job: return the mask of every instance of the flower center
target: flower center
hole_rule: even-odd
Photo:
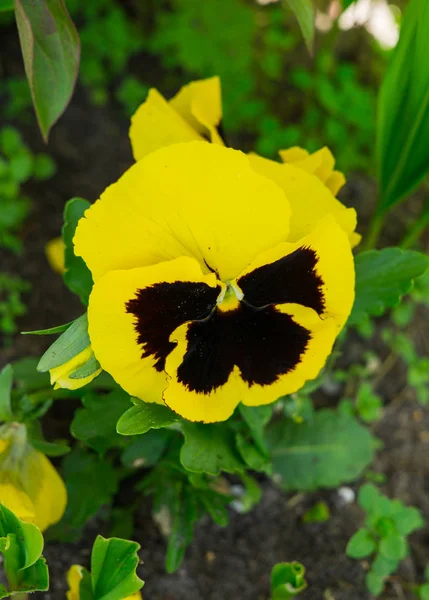
[[[221,292],[218,297],[217,302],[217,306],[219,310],[223,312],[227,312],[235,309],[239,307],[240,303],[244,296],[243,293],[233,280],[225,283]]]

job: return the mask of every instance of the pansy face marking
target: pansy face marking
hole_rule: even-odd
[[[301,247],[290,254],[270,264],[260,267],[238,279],[237,283],[220,284],[214,288],[202,283],[178,281],[170,283],[160,283],[138,291],[135,298],[126,303],[126,310],[135,316],[134,324],[138,343],[143,347],[142,358],[154,357],[154,368],[160,372],[164,371],[167,356],[176,346],[173,333],[182,323],[188,323],[188,330],[186,335],[187,349],[178,371],[178,379],[188,390],[207,395],[226,383],[236,365],[243,380],[249,385],[269,385],[296,367],[307,347],[311,334],[308,330],[294,322],[288,314],[283,314],[276,309],[276,304],[295,303],[314,309],[319,315],[324,312],[323,281],[314,269],[318,259],[313,249]]]
[[[110,186],[79,222],[74,240],[76,255],[83,257],[95,280],[88,304],[88,332],[97,361],[129,394],[148,402],[164,403],[185,418],[195,421],[214,422],[229,419],[239,402],[252,406],[269,404],[281,396],[295,392],[318,375],[332,349],[336,337],[348,318],[354,298],[354,269],[348,229],[328,210],[323,217],[311,210],[302,210],[294,225],[289,195],[299,205],[313,197],[315,206],[334,199],[319,178],[291,166],[282,172],[283,186],[254,170],[250,157],[223,146],[200,141],[172,144],[146,155]]]

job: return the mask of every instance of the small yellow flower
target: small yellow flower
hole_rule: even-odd
[[[62,388],[72,390],[78,389],[88,384],[101,373],[102,369],[100,368],[96,370],[87,377],[77,378],[72,378],[69,376],[78,370],[79,368],[84,366],[94,355],[92,348],[89,346],[69,360],[69,361],[57,367],[50,369],[50,380],[55,389]]]
[[[46,256],[51,267],[53,271],[61,275],[65,272],[65,259],[64,254],[65,246],[62,237],[58,237],[51,240],[46,244],[45,249]]]
[[[67,600],[79,600],[80,596],[79,592],[79,588],[80,582],[83,576],[83,568],[79,565],[73,565],[69,570],[67,574],[67,581],[69,588],[66,594]],[[142,600],[142,596],[139,591],[123,600]]]
[[[0,427],[1,442],[0,447],[0,502],[16,514],[21,519],[35,524],[42,531],[60,520],[65,510],[67,499],[66,488],[60,476],[45,455],[35,450],[28,444],[25,425],[17,423]]]

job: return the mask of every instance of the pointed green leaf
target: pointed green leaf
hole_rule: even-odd
[[[43,137],[47,140],[51,128],[63,113],[72,95],[79,68],[80,50],[79,36],[70,18],[63,0],[15,0],[15,13],[21,45],[25,68],[38,121]]]
[[[407,194],[422,180],[429,167],[429,158],[426,141],[429,135],[429,63],[427,59],[427,32],[429,28],[429,5],[426,0],[412,0],[407,7],[402,22],[399,42],[393,53],[392,59],[380,90],[378,110],[377,135],[379,180],[381,195],[381,200],[378,209],[379,213],[383,213]]]
[[[266,437],[272,458],[274,479],[285,490],[311,491],[321,487],[336,487],[340,484],[354,480],[371,461],[374,454],[374,439],[368,430],[353,417],[327,409],[323,409],[316,412],[312,421],[299,424],[292,421],[282,419],[274,422],[267,427]]]
[[[88,333],[88,321],[86,313],[73,322],[70,326],[48,349],[41,358],[36,369],[41,372],[46,372],[67,362],[85,349],[90,345],[90,341]]]
[[[366,557],[372,554],[376,549],[376,543],[374,539],[369,530],[362,528],[357,531],[350,539],[347,545],[346,549],[346,553],[349,557],[358,559]]]
[[[276,564],[271,571],[271,600],[287,600],[295,597],[307,587],[307,583],[305,579],[305,567],[300,563],[295,561],[290,563],[285,562]]]
[[[136,574],[136,569],[139,563],[138,551],[141,547],[138,543],[118,538],[106,539],[99,535],[94,544],[91,559],[91,577],[94,600],[121,600],[135,593],[143,587],[144,583]]]
[[[12,366],[8,363],[0,372],[0,421],[9,421],[13,420],[13,415],[11,405],[11,394],[13,382],[13,370]]]
[[[41,330],[27,331],[25,331],[21,332],[21,335],[49,335],[58,333],[62,333],[67,330],[74,321],[72,321],[65,324],[50,328]]]
[[[91,206],[88,201],[80,198],[73,198],[66,203],[64,210],[64,225],[62,231],[63,238],[65,246],[65,266],[66,270],[63,277],[65,283],[72,292],[78,295],[85,306],[88,304],[89,295],[93,286],[93,281],[91,273],[82,258],[75,255],[74,252],[73,240],[78,222],[83,216],[85,211]]]
[[[182,428],[185,438],[185,442],[181,450],[180,459],[183,466],[189,471],[202,473],[203,472],[214,476],[218,475],[223,471],[231,473],[244,471],[245,465],[236,448],[234,432],[229,429],[225,424],[204,424],[185,421],[182,424]]]
[[[285,0],[295,15],[301,29],[305,42],[310,53],[312,53],[314,40],[315,26],[315,15],[312,0]]]
[[[146,403],[136,398],[131,398],[135,406],[127,410],[120,418],[117,424],[117,432],[122,435],[134,435],[143,434],[152,429],[157,429],[165,427],[180,420],[178,415],[165,406],[153,403]]]
[[[348,321],[349,326],[357,324],[367,316],[378,316],[399,303],[401,297],[412,289],[414,279],[425,273],[429,265],[429,258],[424,254],[410,250],[404,251],[398,248],[385,248],[381,250],[372,250],[360,253],[356,258],[356,294],[353,309]]]

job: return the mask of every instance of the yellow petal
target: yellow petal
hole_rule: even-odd
[[[213,144],[190,142],[170,146],[148,155],[130,168],[115,185],[110,186],[79,222],[74,240],[76,254],[83,257],[96,281],[108,271],[146,266],[182,256],[196,257],[205,272],[211,269],[217,272],[221,280],[229,280],[237,276],[258,253],[287,239],[290,214],[289,202],[277,184],[252,170],[248,157],[241,152]]]
[[[253,168],[257,171],[269,177],[283,189],[292,209],[288,241],[296,241],[310,233],[321,219],[326,215],[331,214],[350,238],[351,242],[355,239],[354,232],[357,220],[355,210],[351,208],[346,208],[316,176],[309,173],[305,170],[290,164],[283,164],[252,154],[249,158]]]
[[[61,275],[65,272],[65,259],[64,254],[65,248],[63,240],[60,236],[51,240],[46,244],[45,248],[45,252],[49,263],[53,271]]]
[[[79,565],[72,565],[69,570],[67,574],[67,582],[69,589],[66,594],[67,600],[79,600],[80,596],[79,591],[79,586],[83,576],[83,568]]]
[[[101,373],[102,369],[99,369],[87,377],[76,379],[69,377],[72,373],[82,366],[92,357],[94,353],[90,345],[88,347],[67,362],[50,370],[50,380],[55,389],[61,388],[73,390],[81,388],[89,383]]]
[[[0,503],[7,507],[10,510],[19,518],[25,521],[35,523],[35,508],[31,500],[24,491],[3,477],[3,481],[0,485]]]
[[[148,154],[160,148],[173,144],[195,140],[203,140],[202,136],[172,107],[156,89],[151,89],[146,100],[137,110],[131,119],[130,136],[133,152],[135,160],[139,160]]]
[[[325,182],[325,184],[330,190],[335,197],[340,189],[345,185],[346,181],[345,176],[340,172],[334,170],[328,177]]]
[[[211,78],[192,82],[184,86],[176,96],[170,101],[170,105],[202,136],[209,136],[211,143],[224,144],[217,131],[217,127],[220,123],[222,118],[221,87],[220,78],[216,76]]]
[[[8,447],[10,442],[9,440],[5,440],[0,438],[0,454],[2,454]]]
[[[43,531],[53,524],[59,521],[63,515],[66,507],[67,499],[67,492],[63,481],[60,476],[46,456],[37,451],[31,450],[28,454],[23,464],[21,474],[23,488],[33,504],[35,516],[34,521],[41,531]]]
[[[190,282],[202,282],[209,292],[213,289],[214,304],[217,298],[216,285],[216,278],[214,274],[204,275],[197,261],[186,256],[175,260],[152,266],[122,271],[112,271],[96,282],[91,293],[88,310],[89,333],[92,346],[101,365],[129,394],[147,402],[155,402],[162,403],[162,393],[166,386],[166,378],[163,365],[164,355],[170,351],[169,336],[179,324],[191,318],[201,318],[201,292],[199,287],[190,285]],[[186,282],[184,292],[170,287],[175,282]],[[140,296],[141,304],[135,304],[137,297],[146,290],[146,297]],[[139,323],[138,316],[140,311],[144,320]],[[191,303],[196,299],[196,309]]]

